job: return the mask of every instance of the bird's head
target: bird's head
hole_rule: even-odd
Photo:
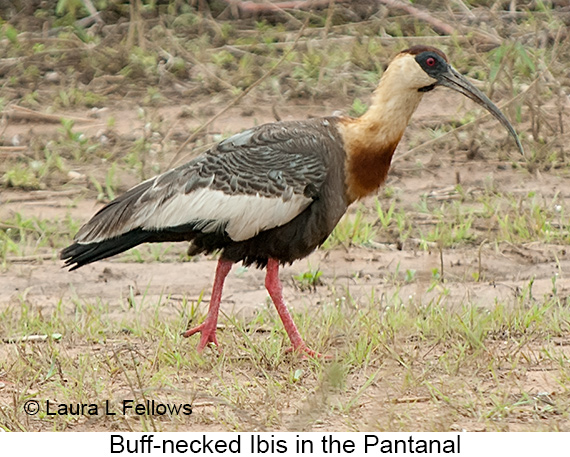
[[[441,50],[430,46],[417,45],[400,52],[392,62],[387,70],[392,74],[400,87],[406,90],[416,90],[420,92],[427,92],[438,86],[444,86],[459,92],[479,104],[492,114],[505,127],[515,140],[519,150],[524,156],[524,151],[516,133],[509,121],[500,110],[488,97],[475,87],[469,81],[450,65],[446,56]]]

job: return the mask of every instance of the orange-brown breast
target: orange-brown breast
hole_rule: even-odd
[[[391,162],[392,157],[398,143],[397,141],[392,144],[387,145],[380,149],[372,149],[363,145],[353,150],[347,159],[347,196],[350,202],[364,197],[376,191],[383,183],[387,176]]]
[[[347,199],[351,203],[376,191],[386,179],[394,152],[401,138],[403,132],[399,132],[389,138],[383,137],[382,141],[373,141],[379,137],[374,132],[368,131],[372,126],[363,126],[366,133],[360,132],[356,133],[352,128],[345,130],[344,144],[346,152],[346,175]],[[346,120],[345,126],[355,127],[357,120]]]

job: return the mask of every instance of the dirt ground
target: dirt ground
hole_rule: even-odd
[[[103,24],[84,25],[70,8],[66,17],[56,11],[56,2],[37,2],[37,9],[12,4],[13,17],[0,25],[0,228],[0,431],[570,431],[570,207],[568,131],[569,120],[568,13],[565,2],[466,2],[442,1],[413,3],[434,13],[438,20],[372,2],[329,2],[330,10],[274,12],[264,18],[231,16],[239,10],[214,2],[112,2],[102,12]],[[386,183],[377,194],[353,205],[325,245],[306,258],[281,269],[285,298],[307,344],[332,358],[305,360],[287,351],[289,342],[264,286],[264,270],[234,266],[225,283],[218,330],[219,347],[196,354],[197,335],[184,340],[180,334],[206,315],[216,264],[216,255],[188,258],[185,243],[144,246],[68,273],[58,256],[82,224],[114,197],[155,174],[185,162],[225,137],[261,123],[341,114],[360,115],[389,57],[413,44],[431,44],[446,50],[453,64],[498,104],[520,133],[527,152],[523,158],[502,126],[466,97],[442,87],[426,93],[398,147]],[[125,399],[192,404],[192,415],[47,414],[47,401],[62,405],[110,403],[116,411]],[[30,400],[40,402],[37,414],[26,410]]]
[[[119,298],[131,287],[155,297],[163,295],[196,297],[204,291],[209,291],[215,268],[215,259],[201,258],[197,262],[172,263],[135,264],[113,259],[98,262],[68,274],[52,252],[46,252],[46,259],[39,263],[13,260],[14,264],[4,273],[0,288],[0,301],[6,302],[25,291],[27,297],[42,303],[54,303],[73,294],[110,300]],[[443,88],[426,95],[396,153],[393,166],[386,185],[396,189],[399,207],[413,212],[422,194],[440,201],[451,201],[455,198],[452,191],[459,175],[463,187],[474,193],[489,181],[496,183],[498,190],[524,196],[530,192],[538,192],[545,201],[557,197],[562,204],[570,199],[570,194],[565,185],[565,177],[550,173],[528,173],[485,160],[471,161],[462,157],[439,157],[435,149],[427,148],[411,159],[428,163],[421,171],[411,170],[409,155],[403,160],[398,159],[407,152],[406,138],[435,118],[453,118],[459,110],[473,108],[473,103]],[[570,257],[565,246],[533,242],[517,246],[509,243],[449,249],[444,250],[445,271],[449,274],[452,297],[474,296],[481,306],[490,305],[511,295],[534,277],[535,293],[539,296],[551,289],[552,275],[564,270]],[[416,269],[420,278],[429,278],[432,269],[440,266],[440,254],[436,247],[425,252],[412,240],[401,246],[381,242],[367,248],[352,246],[348,249],[319,250],[307,258],[283,269],[283,279],[301,274],[311,265],[323,270],[323,283],[350,280],[352,293],[366,295],[369,288],[385,288],[384,277],[398,268],[402,271]],[[82,221],[87,221],[103,204],[90,197],[78,199],[83,189],[72,181],[68,189],[60,191],[19,191],[3,190],[0,219],[7,219],[16,214],[43,219],[62,219],[70,214]],[[266,295],[263,284],[263,272],[250,268],[246,274],[235,275],[227,281],[223,306],[226,312],[250,313],[264,302]],[[211,126],[211,132],[236,132],[260,123],[272,122],[271,107],[261,107],[255,114],[255,118],[243,115],[244,108],[238,107],[225,115]],[[87,135],[94,135],[109,116],[117,119],[116,131],[123,135],[136,134],[145,128],[134,108],[123,110],[114,107],[106,110],[98,125],[85,124],[80,129]],[[330,108],[318,107],[279,106],[283,119],[301,119],[308,116],[327,115],[342,107],[329,100]],[[45,134],[60,127],[43,124],[24,123],[9,125],[5,133],[7,137],[32,135],[39,131]],[[290,285],[284,290],[291,306],[303,306],[304,299],[311,296]],[[461,282],[480,262],[491,281],[479,283]],[[181,107],[157,109],[157,114],[168,124],[179,118]],[[569,291],[569,280],[561,275],[558,284],[559,291]],[[86,111],[65,114],[86,118],[90,113]],[[128,182],[132,177],[126,176],[127,182],[120,185],[125,190],[136,182]],[[374,196],[363,201],[364,206],[373,207]],[[187,247],[181,242],[176,248],[183,253]],[[179,132],[184,132],[185,126],[178,125]],[[511,149],[514,156],[516,152],[513,142]],[[408,285],[411,294],[415,285]]]
[[[552,293],[552,277],[558,274],[557,291],[562,297],[570,292],[570,279],[564,274],[570,266],[570,256],[565,245],[537,243],[492,243],[444,248],[421,249],[416,240],[411,239],[401,245],[381,240],[369,246],[349,246],[317,251],[307,258],[281,270],[285,297],[290,307],[300,312],[315,311],[325,302],[338,299],[338,289],[349,290],[354,303],[366,303],[376,294],[378,305],[394,293],[425,304],[441,294],[441,286],[426,292],[434,269],[445,268],[445,302],[451,312],[460,302],[491,309],[498,303],[511,303],[533,279],[532,293],[538,298]],[[28,258],[12,258],[0,281],[0,307],[10,307],[24,300],[46,316],[62,302],[67,309],[74,300],[108,303],[107,318],[145,320],[141,309],[125,311],[124,301],[131,296],[144,297],[144,303],[164,302],[159,312],[164,319],[177,314],[177,305],[181,300],[197,301],[204,293],[203,312],[208,301],[216,260],[202,256],[191,262],[176,262],[187,247],[180,244],[173,247],[164,262],[134,263],[124,256],[98,262],[71,273],[63,269],[55,251],[47,249]],[[413,159],[405,155],[410,137],[436,116],[443,118],[455,116],[459,110],[472,107],[460,96],[441,89],[427,95],[398,151],[387,185],[399,195],[397,206],[414,214],[421,195],[428,195],[428,199],[454,200],[453,189],[459,178],[463,187],[475,193],[492,180],[498,191],[524,195],[536,190],[546,200],[557,198],[563,205],[570,197],[563,176],[552,173],[533,173],[508,167],[489,159],[467,160],[463,154],[438,156],[437,147],[423,149]],[[425,428],[434,430],[433,420],[442,421],[444,430],[489,430],[476,419],[447,423],[440,409],[433,405],[428,394],[403,396],[394,392],[395,372],[388,367],[386,379],[369,387],[359,406],[355,425],[340,416],[330,415],[311,426],[310,430],[361,430],[394,429],[398,426],[382,425],[388,401],[392,424],[403,421],[401,415],[421,427],[426,415],[431,417]],[[70,215],[84,222],[102,205],[80,184],[71,183],[62,191],[31,191],[3,190],[1,194],[0,221],[16,214],[44,219],[62,219]],[[236,267],[227,280],[222,305],[222,312],[246,322],[267,306],[267,294],[263,285],[264,271]],[[518,382],[519,390],[552,397],[566,393],[566,387],[561,385],[556,371],[537,363],[536,370],[526,369]],[[243,115],[243,108],[238,107],[225,115],[212,126],[210,132],[236,132],[257,123],[272,121],[271,108],[262,108],[252,117]],[[114,106],[103,114],[117,118],[116,130],[125,135],[141,132],[145,125],[133,113],[134,109]],[[312,404],[309,397],[308,403],[294,404],[282,410],[279,429],[306,429],[307,425],[298,415]],[[279,106],[280,111],[285,119],[325,114],[342,107],[329,100],[326,107]],[[44,134],[59,127],[44,124],[24,123],[8,126],[6,136]],[[299,290],[294,277],[312,268],[322,270],[321,283],[314,291]],[[529,430],[537,426],[522,414],[496,427],[503,430]],[[105,422],[89,420],[76,423],[72,430],[108,430]],[[410,270],[416,271],[416,280],[406,284],[391,283],[388,279]],[[167,122],[175,123],[181,107],[158,109],[158,114]],[[556,344],[565,355],[570,357],[570,337],[556,338]],[[0,390],[0,398],[9,403],[14,392],[9,381]],[[228,427],[206,420],[197,427],[201,430],[224,430]],[[263,429],[254,417],[245,421],[244,429]],[[555,425],[541,425],[540,429],[567,429],[567,418]],[[87,123],[79,127],[89,136],[101,126]],[[472,281],[472,272],[484,271],[485,281]],[[181,341],[190,352],[198,340]],[[540,353],[541,343],[529,343],[528,349]],[[352,380],[356,386],[367,381],[355,374]],[[212,402],[202,401],[204,419]],[[121,185],[123,190],[133,184],[129,175]],[[412,166],[417,160],[427,164],[418,171]],[[374,208],[374,198],[363,201],[365,207]],[[187,125],[179,122],[175,127],[182,134]],[[80,345],[77,349],[98,350],[92,345]],[[79,117],[88,116],[88,112],[67,113]],[[509,350],[497,343],[500,351]],[[2,352],[13,350],[6,345]]]

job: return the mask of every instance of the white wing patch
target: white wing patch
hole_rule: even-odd
[[[123,230],[125,232],[138,227],[148,230],[153,230],[179,226],[202,220],[203,224],[196,228],[204,232],[213,232],[221,228],[227,223],[226,232],[233,241],[242,241],[250,238],[262,231],[286,224],[300,213],[311,203],[312,199],[295,194],[287,201],[277,197],[263,197],[259,195],[228,195],[221,191],[208,188],[201,188],[187,194],[178,194],[167,201],[159,201],[141,209],[139,213],[135,215],[132,226]]]

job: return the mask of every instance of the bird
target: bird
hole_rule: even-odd
[[[188,255],[219,253],[208,311],[204,322],[182,333],[184,337],[201,334],[197,349],[199,353],[211,344],[218,346],[216,330],[225,279],[235,262],[266,269],[265,285],[290,340],[292,350],[306,357],[321,357],[320,353],[309,348],[300,334],[284,300],[279,273],[280,267],[305,257],[323,244],[352,203],[377,191],[386,179],[395,149],[424,94],[441,85],[459,92],[488,110],[507,130],[524,156],[524,151],[515,129],[496,105],[453,67],[443,51],[427,45],[415,45],[396,54],[382,75],[372,95],[369,109],[361,117],[333,116],[294,121],[280,121],[256,126],[223,140],[189,162],[140,183],[99,210],[77,233],[72,244],[61,251],[60,257],[71,271],[90,263],[112,256],[146,242],[190,242]]]

